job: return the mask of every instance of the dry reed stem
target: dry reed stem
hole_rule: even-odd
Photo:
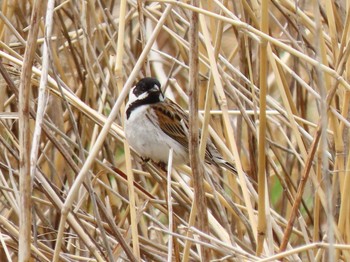
[[[115,67],[115,71],[117,79],[118,92],[120,93],[123,88],[123,80],[122,71],[124,51],[124,41],[123,41],[125,33],[125,25],[126,5],[126,1],[121,1],[120,8],[120,12],[119,16],[120,20],[118,31],[117,54],[116,62]],[[131,221],[136,221],[136,203],[134,190],[133,183],[134,179],[133,174],[131,170],[132,169],[130,157],[130,151],[127,142],[124,143],[124,148],[126,159],[126,167],[128,179],[128,188],[130,204],[130,217]],[[140,261],[140,254],[137,223],[131,223],[133,253],[136,261]],[[125,107],[124,103],[120,106],[120,111],[123,112]]]
[[[19,261],[30,261],[31,255],[31,248],[30,250],[32,231],[31,233],[32,210],[32,203],[31,199],[32,191],[32,179],[30,171],[30,150],[31,146],[30,137],[29,109],[30,97],[31,81],[32,67],[34,60],[34,56],[36,49],[36,40],[38,33],[42,7],[39,3],[40,2],[35,0],[32,13],[29,34],[23,60],[23,65],[21,73],[19,91],[19,162],[19,167],[20,175],[19,184],[20,204],[19,227],[19,242],[18,246],[19,252]]]
[[[264,39],[260,43],[259,52],[260,60],[259,69],[260,77],[259,76],[260,93],[259,106],[260,110],[259,119],[258,156],[258,192],[259,196],[258,209],[257,238],[257,248],[256,252],[258,256],[263,252],[263,248],[266,237],[266,231],[267,227],[266,220],[266,177],[265,173],[266,165],[266,156],[265,152],[266,148],[266,107],[267,85],[267,74],[268,70],[267,67],[268,63],[267,56],[267,43]],[[260,17],[260,28],[263,33],[268,33],[269,27],[269,17],[268,13],[270,1],[266,0],[262,1]]]
[[[189,97],[189,149],[190,165],[192,170],[194,194],[194,202],[193,207],[196,206],[191,215],[195,215],[197,217],[198,225],[197,225],[200,230],[206,234],[209,234],[209,229],[207,205],[207,200],[205,194],[205,189],[204,185],[205,173],[202,160],[199,154],[199,123],[198,119],[199,97],[199,73],[198,75],[199,67],[199,39],[198,35],[199,31],[199,27],[198,23],[200,20],[199,14],[195,12],[191,12],[190,15],[189,42],[190,46],[189,63],[189,85],[188,89]],[[210,250],[205,246],[203,245],[199,247],[201,261],[208,261],[211,259]],[[201,2],[197,0],[192,0],[191,4],[197,8]],[[205,242],[205,239],[201,237],[200,240]]]

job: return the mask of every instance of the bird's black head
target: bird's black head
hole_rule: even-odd
[[[129,97],[129,101],[127,105],[126,111],[126,115],[127,119],[128,119],[133,110],[141,106],[149,104],[153,104],[164,101],[164,97],[162,92],[161,89],[161,85],[159,81],[157,79],[149,77],[148,77],[141,79],[131,91],[130,90]]]
[[[135,96],[138,97],[144,93],[153,93],[151,94],[157,93],[157,95],[158,97],[161,92],[161,85],[159,81],[155,78],[148,77],[141,79],[136,85],[132,91]]]

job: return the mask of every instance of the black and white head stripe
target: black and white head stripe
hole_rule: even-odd
[[[157,79],[149,77],[146,77],[139,81],[133,89],[132,91],[135,96],[138,97],[142,94],[145,93],[152,92],[161,92],[161,85],[159,81]]]
[[[153,78],[148,77],[141,79],[136,85],[130,92],[129,97],[129,101],[126,112],[126,118],[128,119],[133,110],[138,107],[144,105],[152,104],[160,102],[164,100],[164,98],[163,94],[161,90],[161,85],[160,83],[157,79]]]

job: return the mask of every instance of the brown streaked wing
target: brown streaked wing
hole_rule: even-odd
[[[188,147],[188,115],[176,104],[169,99],[165,99],[164,102],[153,104],[150,105],[150,108],[157,117],[159,122],[160,127],[164,133],[165,133],[187,149]],[[169,110],[170,107],[173,110]]]
[[[160,124],[159,124],[162,131],[172,138],[178,142],[188,150],[188,146],[189,118],[188,114],[179,106],[171,100],[166,98],[162,103],[151,104],[149,110],[152,110],[157,117]],[[207,143],[205,155],[205,161],[208,163],[216,163],[213,160],[213,154],[220,156],[220,155],[209,137]],[[170,107],[173,110],[169,110]]]

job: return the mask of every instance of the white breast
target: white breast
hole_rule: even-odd
[[[152,122],[146,115],[147,105],[143,105],[133,110],[133,111],[125,123],[125,132],[126,138],[130,146],[141,156],[145,158],[149,158],[156,162],[168,163],[169,152],[170,148],[173,148],[173,161],[174,165],[179,164],[184,164],[188,162],[188,154],[184,147],[164,133],[158,126],[157,122],[157,118],[155,115],[151,115]]]

